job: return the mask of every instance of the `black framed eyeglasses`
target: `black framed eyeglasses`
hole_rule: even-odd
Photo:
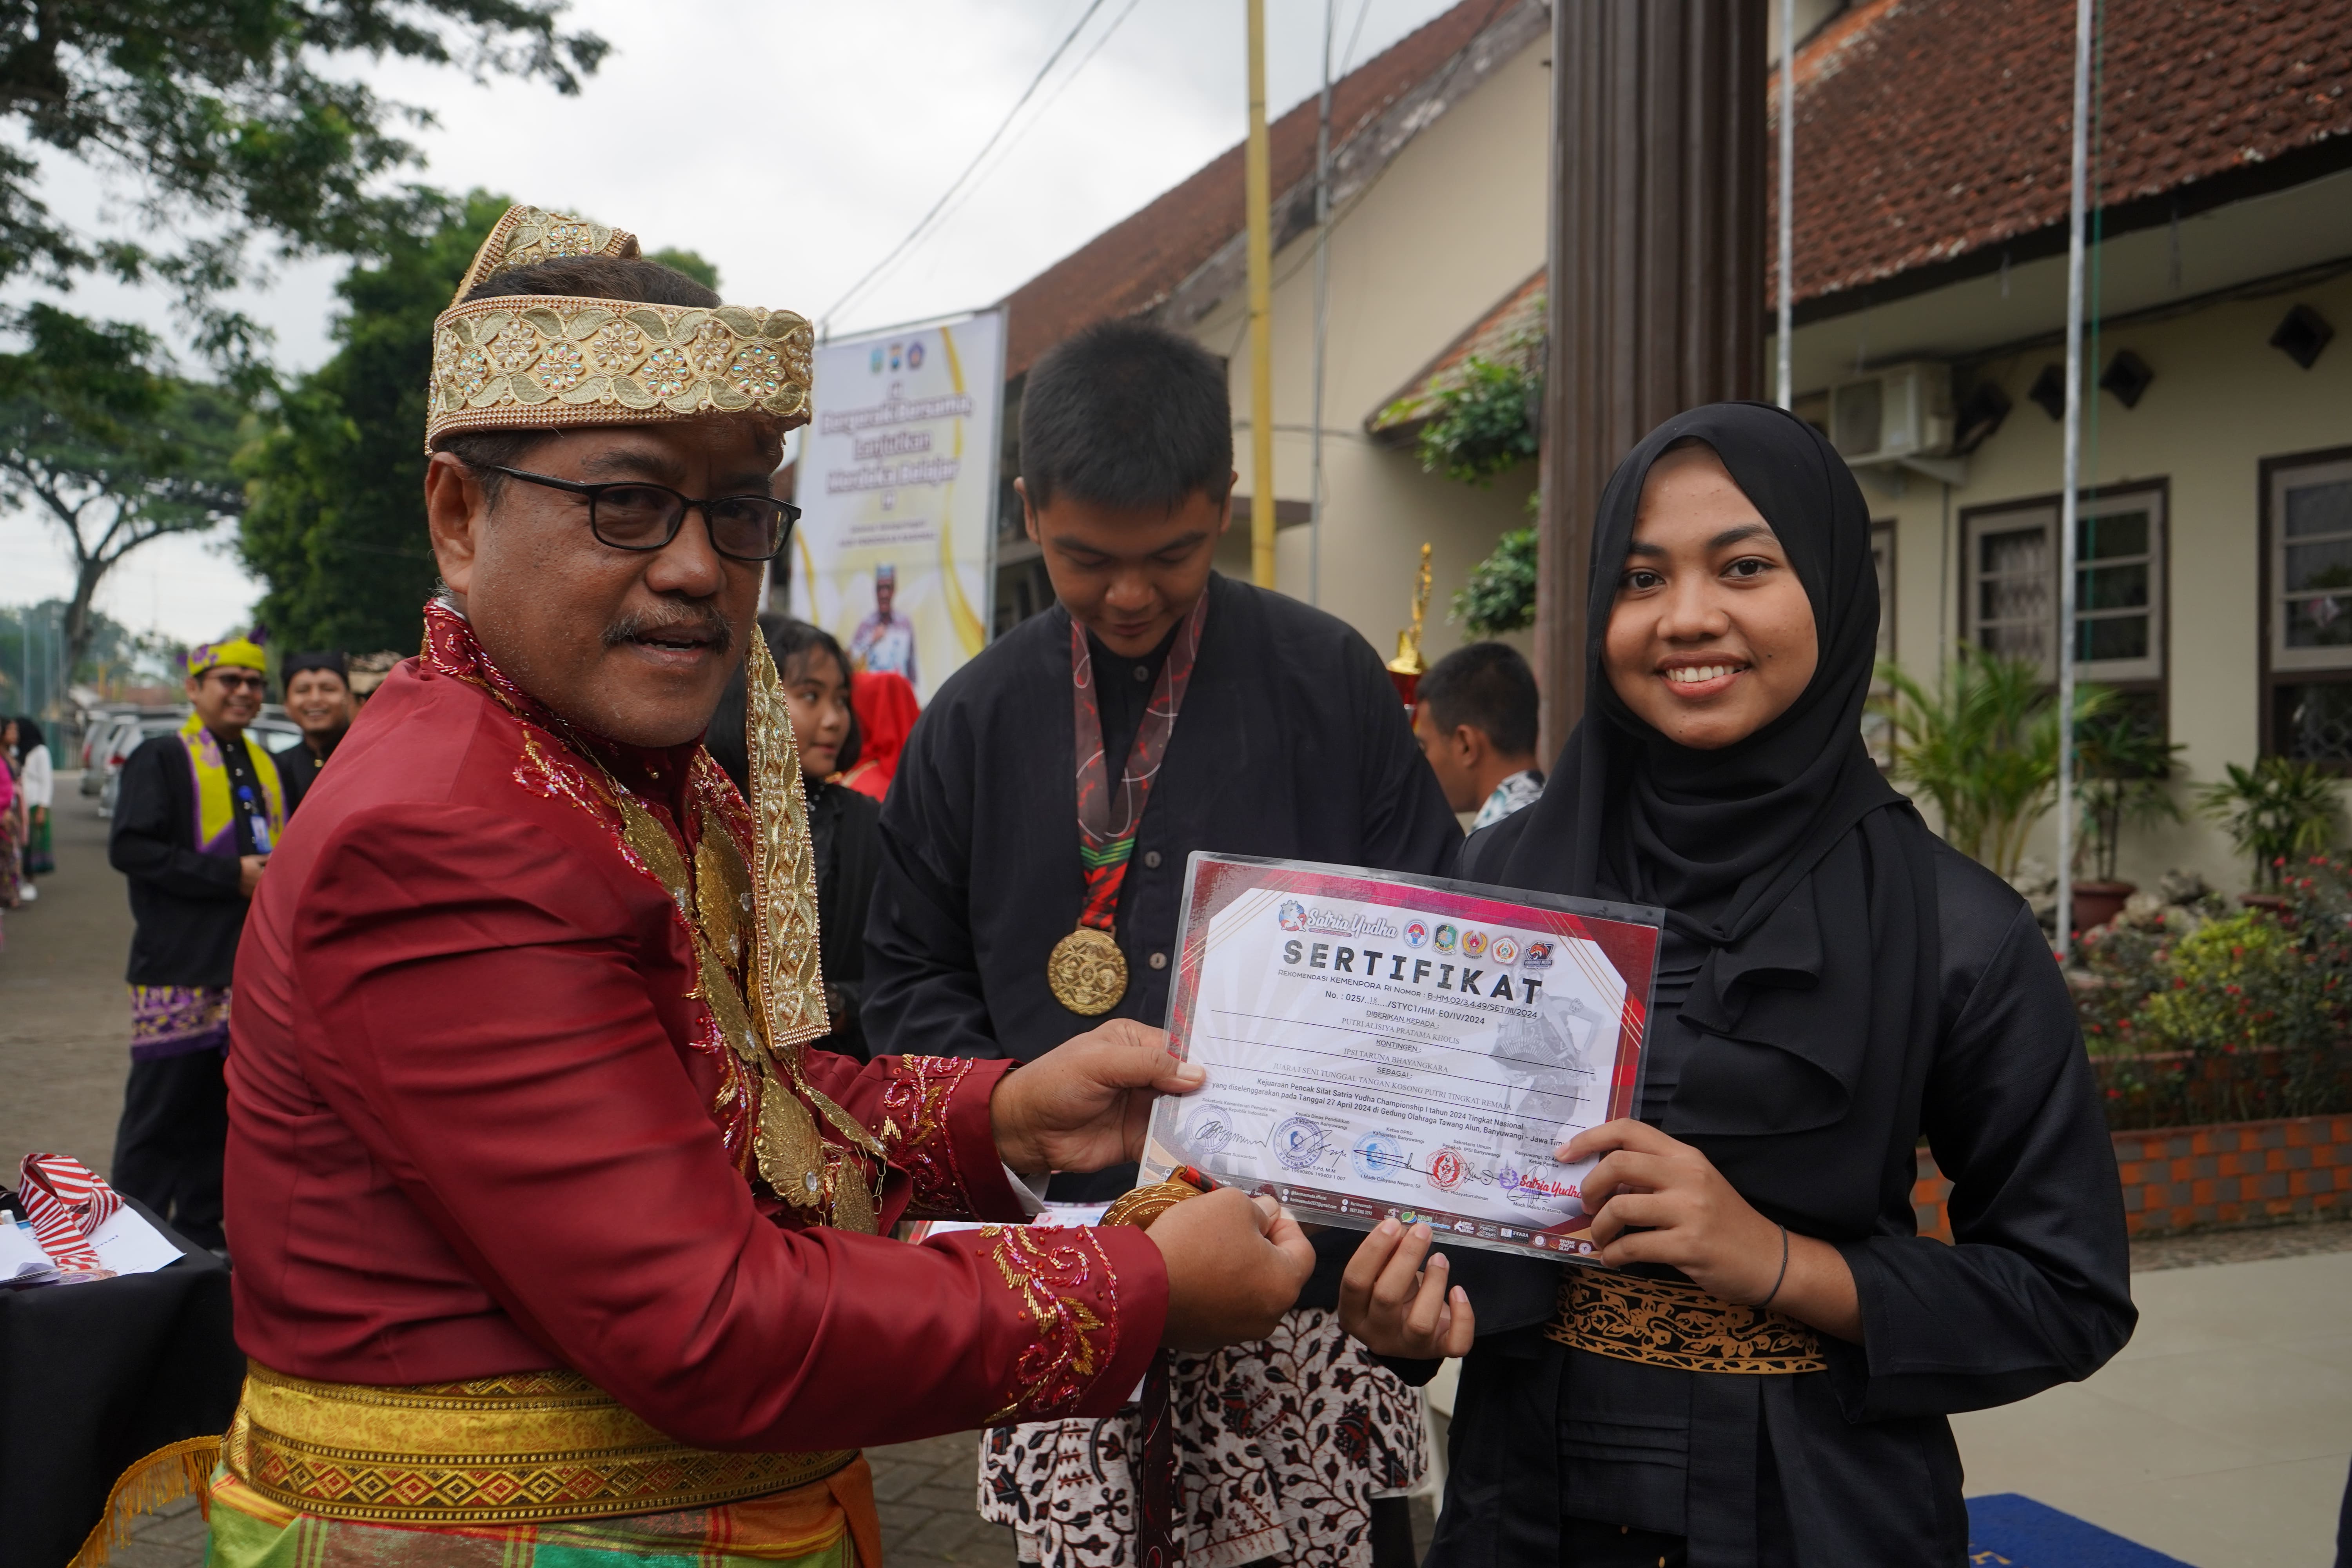
[[[586,500],[591,534],[606,546],[631,552],[652,552],[665,548],[676,538],[689,510],[702,512],[714,549],[722,555],[749,563],[772,560],[782,550],[801,513],[798,507],[765,495],[748,494],[702,499],[690,498],[666,487],[642,481],[586,483],[489,464],[488,470],[523,481],[579,495]]]

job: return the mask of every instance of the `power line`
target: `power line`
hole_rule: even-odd
[[[1085,11],[1050,55],[975,157],[905,237],[853,285],[820,318],[827,326],[835,316],[913,245],[995,146],[1062,57],[1102,5],[1105,0],[1090,0]]]
[[[1053,108],[1083,74],[1087,68],[1118,32],[1140,4],[1142,0],[1129,0],[1129,4],[1098,36],[1088,50],[1065,76],[1046,100],[1003,148],[992,165],[967,184],[952,206],[943,213],[931,231],[935,235],[961,212],[982,184],[1004,165],[1019,144],[1049,115]]]

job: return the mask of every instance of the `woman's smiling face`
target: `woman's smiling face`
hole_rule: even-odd
[[[1693,445],[1671,449],[1650,468],[1605,634],[1603,658],[1610,684],[1633,712],[1668,738],[1693,750],[1717,750],[1748,737],[1787,710],[1804,691],[1817,666],[1818,646],[1811,602],[1778,537],[1708,447]]]

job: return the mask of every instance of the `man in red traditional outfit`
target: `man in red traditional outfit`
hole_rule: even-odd
[[[285,837],[252,915],[236,974],[227,1184],[239,1339],[254,1366],[211,1493],[214,1568],[294,1560],[415,1563],[621,1559],[660,1546],[706,1563],[879,1563],[870,1484],[855,1447],[1003,1421],[1116,1410],[1160,1345],[1219,1345],[1265,1334],[1307,1278],[1312,1253],[1289,1221],[1230,1192],[1176,1205],[1150,1230],[1034,1231],[1023,1177],[1133,1159],[1150,1095],[1197,1087],[1151,1029],[1114,1023],[1012,1072],[1007,1062],[901,1057],[859,1065],[803,1046],[826,1030],[807,836],[788,724],[753,612],[793,511],[767,495],[782,430],[805,419],[809,327],[798,316],[730,307],[601,226],[516,207],[493,233],[436,330],[425,499],[446,593],[426,609],[425,647],[379,689]],[[698,742],[734,661],[749,647],[752,792],[749,806]],[[913,1215],[1016,1222],[910,1247],[887,1232]]]

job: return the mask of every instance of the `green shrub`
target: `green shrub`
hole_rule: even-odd
[[[1461,623],[1476,637],[1491,637],[1528,627],[1534,621],[1538,561],[1538,532],[1528,526],[1502,534],[1494,552],[1472,569],[1465,586],[1453,596],[1448,619]]]

